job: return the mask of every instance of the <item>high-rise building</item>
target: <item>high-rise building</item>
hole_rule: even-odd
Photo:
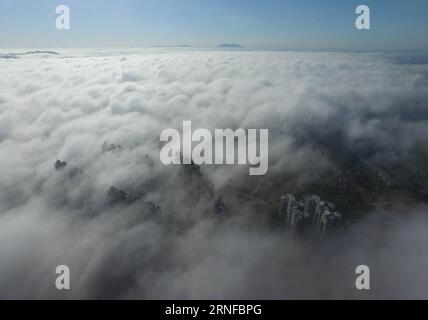
[[[317,205],[321,200],[318,196],[314,195],[310,195],[308,196],[304,196],[304,212],[310,215],[310,217],[312,217],[315,211]]]
[[[281,200],[279,212],[279,217],[280,219],[286,226],[289,225],[289,221],[291,217],[291,212],[292,208],[295,203],[295,197],[291,194],[285,194],[287,195],[281,197]]]
[[[314,238],[321,239],[332,230],[337,227],[341,219],[340,213],[336,212],[333,204],[329,202],[323,201],[316,195],[305,196],[303,201],[296,201],[296,198],[291,194],[287,194],[281,197],[281,202],[279,212],[279,218],[284,224],[286,229],[291,232],[307,232],[313,235]]]
[[[314,222],[316,215],[316,211],[321,201],[320,197],[319,197],[315,195],[311,195],[307,196],[304,196],[304,207],[305,225],[305,229],[312,230],[313,228]]]
[[[289,222],[287,226],[287,229],[292,233],[301,231],[303,226],[304,219],[304,215],[302,210],[300,209],[298,205],[294,205],[291,210]]]
[[[341,214],[335,211],[335,207],[332,203],[328,202],[321,201],[316,209],[312,232],[315,238],[322,239],[328,233],[336,227],[341,219]]]

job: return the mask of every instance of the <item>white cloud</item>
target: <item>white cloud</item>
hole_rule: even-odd
[[[70,264],[75,285],[72,297],[137,297],[206,298],[259,297],[256,288],[264,288],[264,297],[321,297],[329,290],[331,297],[359,297],[352,289],[339,283],[329,283],[334,277],[328,276],[317,285],[316,269],[307,266],[310,255],[302,245],[262,230],[250,232],[240,225],[247,212],[240,212],[230,225],[218,231],[205,216],[212,203],[194,194],[194,186],[182,176],[178,168],[164,168],[159,161],[159,135],[164,128],[180,128],[183,120],[191,120],[194,127],[215,128],[270,128],[270,177],[283,172],[295,173],[303,183],[332,165],[324,144],[334,143],[337,152],[374,147],[378,156],[393,151],[405,152],[417,143],[428,143],[428,114],[427,65],[398,64],[387,56],[379,54],[365,54],[163,50],[158,52],[148,50],[135,53],[102,54],[66,52],[56,56],[22,55],[14,59],[0,59],[0,261],[7,261],[0,269],[0,296],[51,297],[56,295],[49,286],[56,264]],[[414,262],[423,251],[421,233],[412,234],[412,222],[406,222],[404,227],[391,236],[387,247],[350,245],[336,255],[318,256],[325,271],[339,261],[336,280],[345,277],[354,256],[378,253],[394,263],[400,245],[397,239],[409,236],[409,260]],[[219,191],[238,181],[247,170],[232,166],[202,168]],[[145,200],[125,206],[109,206],[106,194],[112,185],[126,189]],[[163,213],[154,218],[144,204],[150,199],[160,203]],[[415,295],[427,296],[413,278],[405,288]],[[120,152],[102,152],[103,141],[122,146]],[[65,170],[55,171],[52,164],[58,159],[68,162]],[[401,295],[397,288],[389,292],[393,297]],[[394,279],[401,276],[400,270],[393,269]],[[379,295],[388,294],[388,290],[378,289]],[[391,277],[382,274],[384,282]],[[406,264],[402,272],[410,271]],[[376,265],[385,264],[375,259]]]

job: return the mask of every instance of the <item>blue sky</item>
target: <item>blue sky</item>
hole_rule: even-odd
[[[250,47],[277,47],[289,49],[338,50],[380,50],[387,51],[428,50],[428,0],[422,0],[275,0],[19,0],[0,0],[0,47],[6,48],[23,47],[45,48],[66,47],[134,47],[160,45],[181,45],[210,46],[222,43],[237,43]],[[355,27],[355,7],[360,4],[368,4],[371,10],[371,21],[372,29],[368,31],[358,31]],[[71,31],[58,31],[55,27],[55,7],[60,4],[69,5],[71,12]]]

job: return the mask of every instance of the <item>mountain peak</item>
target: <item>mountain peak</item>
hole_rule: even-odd
[[[242,48],[242,46],[238,44],[230,44],[224,43],[226,44],[222,44],[217,47],[226,48]]]

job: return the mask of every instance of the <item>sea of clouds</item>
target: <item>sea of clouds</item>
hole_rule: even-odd
[[[382,213],[368,214],[366,219],[352,226],[347,233],[318,246],[308,245],[282,232],[252,223],[252,218],[268,214],[253,207],[251,201],[234,200],[232,217],[220,224],[211,216],[212,203],[178,167],[164,167],[159,160],[159,134],[166,128],[180,129],[183,120],[191,120],[194,128],[269,128],[269,172],[265,180],[289,171],[297,176],[296,184],[305,184],[335,165],[330,152],[357,154],[379,161],[393,161],[415,146],[428,144],[428,64],[412,57],[387,54],[193,50],[189,49],[148,49],[129,51],[96,51],[33,52],[29,54],[3,53],[0,57],[0,298],[342,298],[428,298],[428,231],[428,210],[424,204],[406,205],[398,202]],[[201,169],[219,193],[244,178],[249,169],[235,166],[209,166]],[[370,265],[372,274],[372,291],[360,292],[355,289],[355,267],[361,264]],[[64,264],[71,268],[71,292],[60,292],[55,289],[55,267]],[[127,203],[110,203],[107,193],[112,186],[126,190],[138,200]],[[68,162],[64,169],[55,171],[54,164],[57,159]],[[103,143],[122,146],[106,150]],[[160,210],[154,210],[148,203],[160,205]]]

